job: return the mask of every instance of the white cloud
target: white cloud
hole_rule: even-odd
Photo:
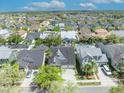
[[[98,3],[124,3],[124,0],[90,0],[91,2]]]
[[[80,5],[83,9],[88,10],[92,10],[96,9],[96,6],[92,3],[80,3]]]
[[[21,8],[21,10],[25,10],[30,11],[36,10],[32,7],[24,6],[26,7]]]
[[[53,0],[49,2],[35,2],[31,3],[31,6],[35,7],[44,8],[64,8],[65,7],[65,3],[59,0]]]

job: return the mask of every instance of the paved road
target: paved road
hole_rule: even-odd
[[[75,92],[78,93],[108,93],[108,92],[110,88],[111,87],[81,87]]]

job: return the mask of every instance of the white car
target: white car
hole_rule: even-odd
[[[112,72],[110,70],[107,65],[103,65],[102,68],[102,69],[107,76],[112,76]]]

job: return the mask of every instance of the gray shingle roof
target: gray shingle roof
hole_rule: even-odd
[[[28,33],[25,39],[28,41],[31,41],[37,38],[40,38],[40,33],[38,32],[34,32],[32,33]]]
[[[42,65],[43,64],[44,52],[40,50],[23,50],[19,52],[17,59],[19,63],[20,67],[21,68],[25,68],[28,63],[32,63],[33,67],[38,67]]]
[[[71,47],[59,46],[57,47],[51,47],[53,54],[51,58],[50,63],[54,63],[56,57],[57,58],[57,56],[61,58],[58,58],[59,59],[61,59],[59,61],[63,61],[58,63],[58,62],[55,64],[65,65],[70,66],[68,65],[73,65],[74,67],[75,63],[75,58],[74,49]],[[64,56],[62,57],[63,56],[60,57],[60,55],[58,55],[58,51],[62,52],[60,54]],[[63,59],[64,60],[62,60],[62,59]]]
[[[28,46],[23,44],[11,44],[13,45],[8,45],[9,48],[13,49],[17,48],[15,49],[22,49],[26,48],[24,49],[28,48]]]
[[[119,62],[123,59],[124,55],[124,44],[117,44],[107,45],[99,44],[99,48],[100,46],[102,50],[105,54],[106,52],[107,57],[110,59],[111,59],[113,67],[115,67],[116,70],[117,68],[117,66]]]
[[[76,47],[78,54],[79,52],[80,58],[81,61],[85,59],[84,58],[88,56],[92,58],[93,59],[98,59],[96,60],[98,63],[103,62],[108,62],[108,60],[105,54],[103,54],[100,48],[96,48],[95,46],[87,45],[77,45],[77,47]],[[98,58],[95,58],[96,57]]]

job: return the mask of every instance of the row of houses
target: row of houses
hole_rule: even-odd
[[[119,44],[105,45],[101,43],[100,43],[95,46],[93,45],[89,45],[77,44],[75,48],[71,46],[54,46],[50,47],[52,54],[49,59],[47,63],[50,65],[58,66],[64,68],[74,68],[76,63],[76,56],[77,54],[81,64],[82,64],[86,62],[91,62],[92,60],[96,61],[99,66],[104,65],[102,64],[107,64],[111,61],[112,66],[116,69],[117,69],[119,62],[124,60],[124,46],[123,44]],[[34,67],[32,68],[37,68],[40,66],[45,64],[46,59],[47,55],[46,54],[46,50],[48,50],[48,47],[44,45],[40,45],[33,49],[30,50],[29,51],[27,47],[19,47],[13,48],[9,46],[0,46],[0,63],[6,63],[12,60],[16,60],[19,65],[20,65],[20,68],[25,68],[30,64]]]

